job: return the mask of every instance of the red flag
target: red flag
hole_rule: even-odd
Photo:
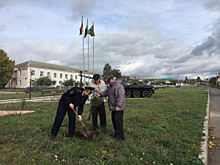
[[[79,29],[80,30],[79,35],[82,35],[83,29],[83,17],[82,15],[81,26]]]

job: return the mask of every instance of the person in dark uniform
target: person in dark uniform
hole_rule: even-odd
[[[78,121],[79,121],[83,120],[81,116],[83,112],[83,108],[86,101],[91,92],[94,88],[90,87],[86,87],[85,89],[78,87],[74,87],[64,93],[59,101],[59,103],[56,116],[51,132],[51,139],[54,141],[59,130],[63,120],[66,114],[66,112],[68,112],[69,122],[69,137],[74,137],[75,133],[75,114],[73,110],[74,107],[75,111],[77,106],[78,108]]]

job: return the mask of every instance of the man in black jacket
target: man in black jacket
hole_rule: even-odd
[[[64,93],[59,101],[59,105],[57,111],[56,117],[51,131],[51,139],[54,140],[59,130],[66,113],[67,112],[68,112],[69,122],[69,137],[73,137],[75,134],[75,113],[73,112],[73,108],[76,110],[77,105],[78,107],[78,121],[81,121],[82,119],[81,115],[83,112],[83,108],[86,101],[91,92],[89,91],[94,89],[90,87],[86,87],[86,89],[85,89],[78,87],[74,87]]]

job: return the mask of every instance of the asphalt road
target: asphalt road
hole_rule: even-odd
[[[210,107],[209,126],[209,144],[213,144],[208,150],[208,165],[220,165],[220,89],[212,88],[208,86],[210,98]]]

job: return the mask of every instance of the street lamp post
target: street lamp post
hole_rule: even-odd
[[[31,71],[31,67],[30,70],[30,84],[29,95],[29,99],[31,99],[31,73],[32,75]]]

